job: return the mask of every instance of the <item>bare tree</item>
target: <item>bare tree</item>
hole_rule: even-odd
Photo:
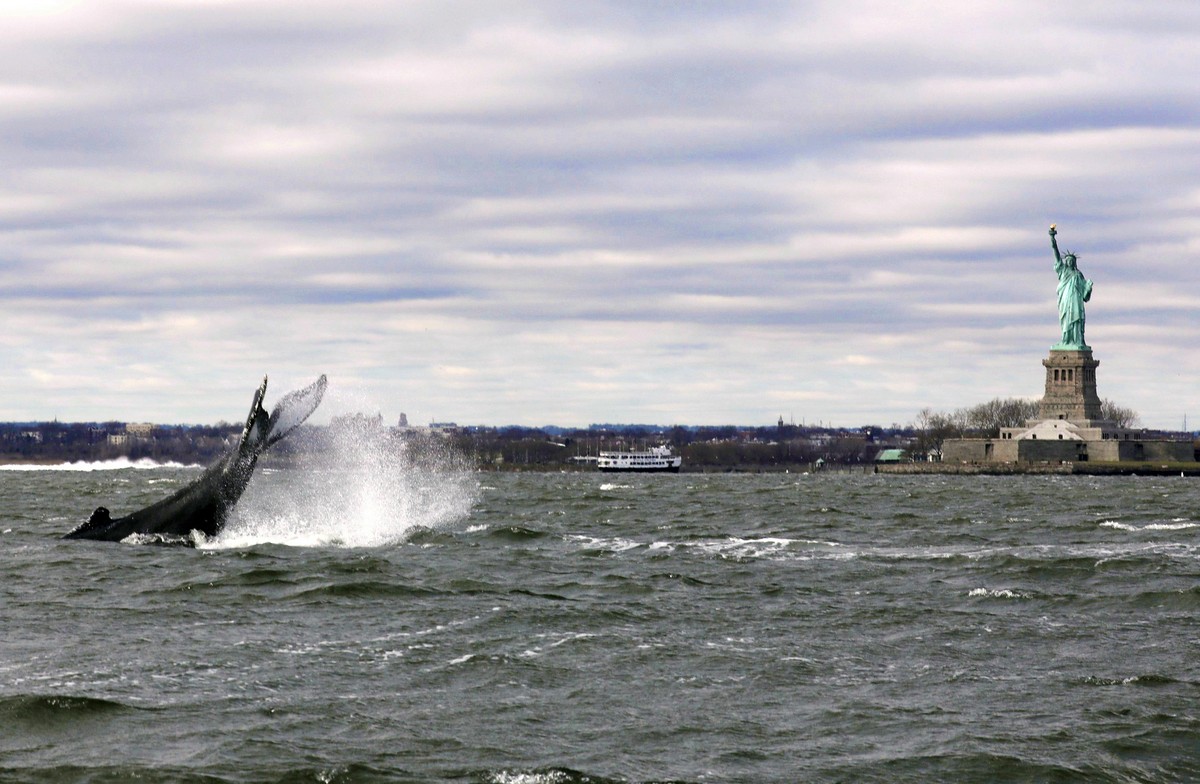
[[[991,437],[998,436],[1001,428],[1010,428],[1021,427],[1038,416],[1039,401],[1019,398],[996,399],[959,411],[966,424],[966,429],[980,436]]]
[[[1019,428],[1034,420],[1039,419],[1040,401],[1020,398],[997,398],[987,402],[945,413],[926,408],[919,412],[914,427],[917,432],[916,451],[927,454],[940,453],[943,441],[949,438],[957,438],[967,436],[996,438],[1002,428]],[[1138,412],[1119,405],[1105,398],[1101,404],[1101,419],[1113,422],[1119,427],[1128,428],[1137,427],[1139,420]]]
[[[1102,420],[1110,421],[1122,428],[1133,428],[1139,424],[1140,418],[1138,412],[1130,408],[1121,406],[1107,398],[1102,400],[1100,412]]]
[[[915,451],[920,454],[936,456],[939,460],[943,443],[947,438],[961,437],[963,430],[961,418],[956,419],[956,415],[936,412],[927,407],[919,412],[914,428],[917,434]]]

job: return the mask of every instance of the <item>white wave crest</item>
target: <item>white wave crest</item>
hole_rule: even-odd
[[[182,469],[198,469],[204,466],[192,464],[184,464],[176,462],[158,462],[145,458],[132,461],[127,458],[118,458],[113,460],[88,462],[84,461],[54,464],[10,464],[0,465],[0,471],[21,471],[32,472],[55,471],[82,472],[113,471],[130,469],[139,470]]]
[[[564,771],[552,770],[544,772],[533,772],[501,771],[493,773],[486,779],[490,784],[563,784],[571,779]]]
[[[1200,523],[1177,519],[1169,523],[1154,523],[1143,526],[1139,526],[1113,521],[1106,521],[1101,523],[1100,526],[1120,530],[1133,532],[1144,531],[1171,531],[1182,530],[1200,527]]]
[[[1025,594],[1007,589],[990,589],[981,587],[973,589],[968,593],[968,597],[981,597],[1011,599],[1023,599],[1029,597]]]
[[[855,557],[854,553],[846,552],[841,544],[831,541],[774,537],[751,538],[729,537],[704,541],[688,541],[656,540],[645,542],[619,537],[600,537],[580,535],[567,535],[565,539],[589,549],[603,549],[618,553],[641,548],[669,553],[693,551],[717,558],[798,560],[831,559],[841,560]]]
[[[565,540],[578,543],[585,549],[601,549],[619,552],[638,548],[643,546],[640,542],[625,538],[600,537],[580,535],[567,535]]]

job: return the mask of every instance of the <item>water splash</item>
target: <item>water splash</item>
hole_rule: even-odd
[[[237,548],[266,543],[306,546],[377,547],[403,542],[416,530],[441,528],[466,518],[480,493],[470,462],[439,435],[420,431],[401,432],[377,427],[352,425],[316,430],[296,439],[298,449],[287,467],[263,467],[234,511],[224,531],[217,538],[200,546],[207,548]]]

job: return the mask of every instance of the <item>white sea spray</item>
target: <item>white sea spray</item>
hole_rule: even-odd
[[[203,547],[242,547],[268,542],[299,546],[375,547],[403,542],[416,530],[441,528],[467,518],[479,494],[478,483],[466,460],[438,436],[400,439],[387,433],[348,428],[331,433],[311,458],[290,469],[263,472],[250,487],[233,514],[224,532]]]

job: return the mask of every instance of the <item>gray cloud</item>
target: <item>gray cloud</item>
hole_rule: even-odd
[[[772,422],[779,415],[849,424],[907,422],[924,406],[953,408],[1000,395],[1039,395],[1042,357],[1057,337],[1047,225],[1054,221],[1096,285],[1087,334],[1101,361],[1101,393],[1140,410],[1146,424],[1175,427],[1194,402],[1197,270],[1199,184],[1196,61],[1200,13],[1185,4],[1084,3],[1049,11],[1033,3],[922,4],[840,3],[514,3],[98,4],[0,12],[0,151],[8,164],[0,188],[0,301],[4,314],[0,417],[204,421],[236,417],[262,371],[286,386],[325,371],[355,404],[367,399],[386,414],[476,422],[584,424],[591,421]]]

